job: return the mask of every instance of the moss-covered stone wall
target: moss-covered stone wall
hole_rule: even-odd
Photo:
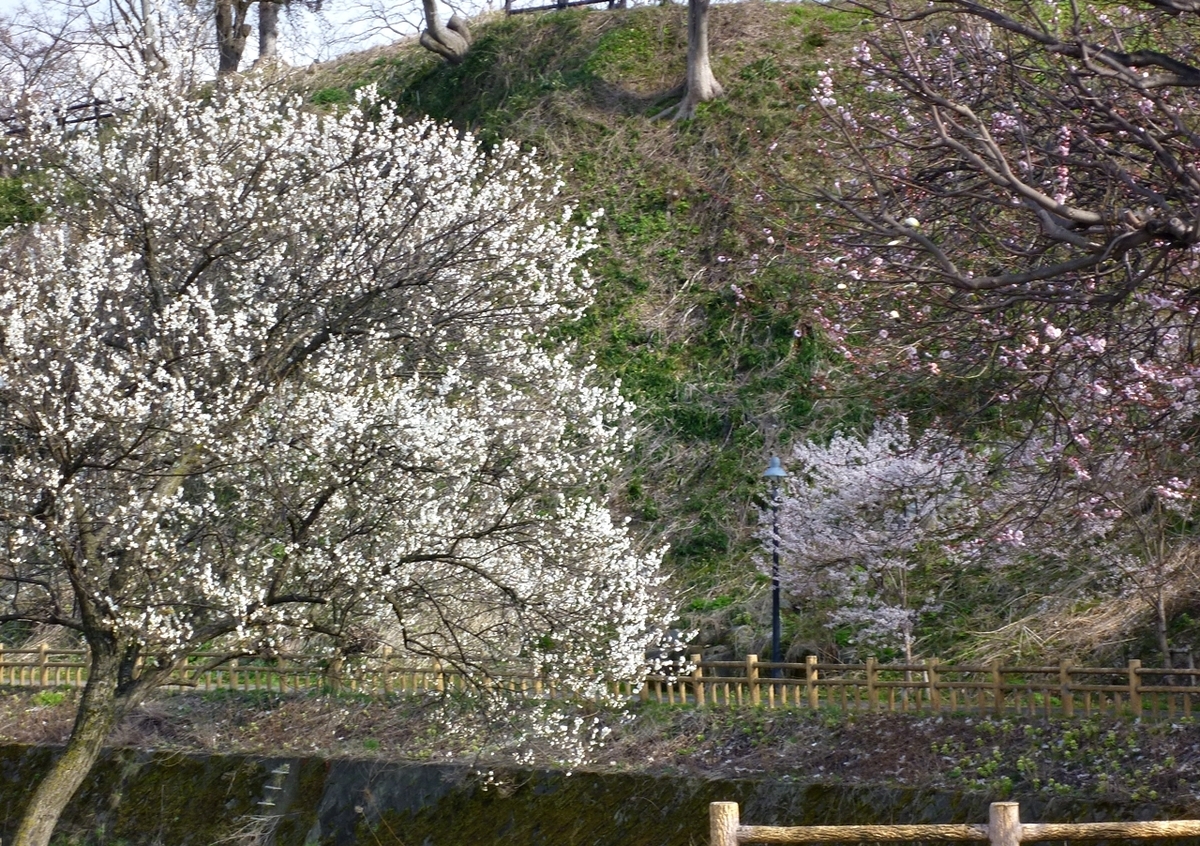
[[[461,767],[357,760],[267,759],[236,756],[197,756],[118,749],[106,752],[62,822],[56,841],[64,846],[206,846],[222,842],[312,846],[696,846],[707,842],[707,808],[710,801],[738,801],[745,821],[757,824],[838,824],[944,822],[985,822],[990,796],[896,788],[803,784],[782,780],[718,780],[622,773],[565,773],[542,771],[499,772],[491,784]],[[0,837],[10,836],[30,790],[57,752],[49,747],[0,746]],[[1135,808],[1065,800],[1022,800],[1022,818],[1031,821],[1080,821],[1179,817],[1179,808],[1144,805]]]

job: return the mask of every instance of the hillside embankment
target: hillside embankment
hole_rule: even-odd
[[[762,473],[771,454],[789,457],[791,445],[862,431],[873,420],[899,413],[917,421],[949,420],[976,401],[981,379],[914,386],[904,379],[859,370],[820,329],[831,291],[846,288],[837,231],[819,193],[849,178],[832,151],[846,140],[831,128],[812,98],[828,71],[842,69],[878,26],[856,3],[740,2],[713,6],[710,24],[712,65],[727,94],[680,123],[653,118],[676,101],[686,68],[687,4],[480,18],[472,22],[473,48],[461,64],[449,65],[411,41],[341,57],[287,78],[314,108],[336,110],[371,84],[406,118],[445,121],[488,144],[511,140],[562,169],[564,198],[575,207],[577,220],[599,209],[597,248],[588,258],[597,296],[584,319],[554,337],[573,342],[639,408],[636,447],[614,485],[613,505],[648,542],[667,546],[666,566],[679,595],[682,626],[736,661],[748,653],[763,654],[771,626],[770,588],[756,531],[769,494]],[[929,596],[915,633],[917,654],[983,664],[998,659],[1024,663],[1161,661],[1152,606],[1116,578],[1085,578],[1065,557],[1032,555],[1013,567],[933,559],[907,572],[907,596]],[[851,663],[867,656],[853,625],[831,623],[831,598],[808,591],[789,592],[785,578],[782,619],[784,651],[790,661],[812,653]],[[1165,586],[1169,643],[1182,649],[1200,641],[1200,599],[1189,576]],[[857,114],[881,108],[870,85],[857,87],[839,76],[836,98]],[[968,438],[974,444],[1021,428],[1011,411]],[[938,350],[940,329],[918,345]],[[859,343],[871,348],[875,334],[864,329]]]

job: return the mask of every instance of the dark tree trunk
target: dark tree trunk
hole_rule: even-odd
[[[250,25],[246,21],[248,10],[251,4],[250,0],[217,0],[215,7],[215,17],[218,46],[218,75],[225,75],[237,71],[251,30]]]
[[[111,730],[123,715],[136,703],[134,698],[118,696],[120,657],[112,642],[105,644],[92,644],[88,681],[80,701],[74,726],[65,751],[38,785],[25,811],[11,846],[48,846],[58,820],[69,802],[92,768]]]
[[[273,62],[277,60],[278,21],[281,7],[279,3],[260,0],[258,7],[258,13],[259,51],[258,62]]]
[[[716,99],[724,95],[724,91],[712,72],[709,55],[708,34],[708,19],[711,0],[689,0],[688,13],[688,47],[686,80],[683,100],[676,106],[670,107],[655,117],[669,117],[676,119],[688,119],[694,116],[698,104]]]
[[[1159,650],[1163,657],[1165,667],[1172,668],[1172,657],[1169,636],[1169,626],[1164,587],[1159,586],[1154,599],[1155,623],[1155,632]]]

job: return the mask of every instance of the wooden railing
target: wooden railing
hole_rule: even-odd
[[[1188,716],[1200,708],[1200,670],[1146,668],[1133,659],[1124,667],[1078,667],[1064,661],[1054,666],[953,665],[932,660],[911,664],[880,664],[869,658],[862,664],[823,664],[812,655],[803,663],[770,663],[750,654],[744,661],[702,661],[694,655],[690,674],[674,679],[649,676],[642,696],[653,701],[707,707],[759,706],[768,708],[839,709],[845,711],[883,711],[921,713],[952,712],[1075,716],[1106,713],[1153,717]]]
[[[310,656],[285,654],[266,659],[252,658],[232,658],[216,666],[212,666],[224,653],[198,652],[190,657],[186,666],[173,674],[166,687],[224,690],[294,692],[324,688],[385,694],[425,691],[438,692],[464,688],[466,683],[463,674],[436,662],[418,666],[394,660],[387,653],[347,664],[338,660],[319,662]],[[0,685],[32,687],[83,686],[87,677],[87,651],[82,649],[53,649],[43,645],[34,649],[16,649],[0,647]],[[489,681],[494,686],[532,695],[555,694],[554,688],[529,674],[496,671]]]
[[[75,686],[82,685],[86,679],[87,651],[82,649],[51,649],[44,644],[36,649],[7,649],[0,645],[0,685],[44,687]]]
[[[225,653],[195,652],[184,667],[174,673],[164,687],[180,689],[294,692],[327,689],[380,695],[465,690],[469,680],[460,669],[436,661],[419,665],[399,660],[386,651],[347,662],[339,660],[320,661],[309,655],[281,654],[268,659],[252,657],[233,658],[213,666]],[[59,687],[82,686],[87,680],[87,651],[83,649],[55,649],[42,645],[36,648],[16,649],[0,646],[0,686],[33,687]],[[553,679],[518,669],[492,668],[479,684],[494,690],[535,698],[563,698],[567,695]],[[638,684],[623,684],[610,691],[627,699],[637,695]]]
[[[845,842],[966,841],[988,842],[992,846],[1013,846],[1025,842],[1060,840],[1105,840],[1192,837],[1200,836],[1200,820],[1094,823],[1020,823],[1018,802],[995,802],[989,806],[989,823],[983,824],[805,826],[790,827],[741,825],[737,803],[715,802],[710,804],[710,846],[738,846],[751,843],[787,844]]]
[[[1200,712],[1200,670],[1147,668],[1134,659],[1124,667],[1078,667],[1064,661],[1055,666],[953,665],[932,660],[911,664],[880,664],[869,658],[862,664],[823,664],[813,656],[803,663],[770,663],[750,654],[744,661],[704,661],[693,655],[688,672],[678,676],[648,676],[642,685],[623,685],[609,691],[618,696],[691,707],[746,707],[922,713],[1018,714],[1068,717],[1101,714],[1172,718]],[[411,692],[461,690],[468,686],[466,677],[450,664],[405,662],[385,651],[349,662],[321,661],[302,655],[234,659],[213,667],[217,653],[196,653],[169,684],[209,690],[299,691],[328,688],[382,695]],[[79,686],[87,679],[86,651],[79,649],[53,649],[43,646],[35,649],[0,649],[0,685],[44,687]],[[517,668],[495,668],[485,682],[495,689],[535,698],[560,698],[566,695],[551,679]]]

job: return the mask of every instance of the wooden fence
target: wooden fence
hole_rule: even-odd
[[[266,659],[251,657],[233,658],[213,666],[225,653],[202,652],[191,655],[186,665],[172,675],[165,688],[277,692],[283,693],[330,689],[382,695],[463,690],[468,687],[467,677],[457,668],[437,662],[416,666],[396,659],[387,652],[350,662],[335,660],[322,662],[307,655],[285,654]],[[87,651],[82,649],[53,649],[45,645],[31,649],[0,648],[0,686],[33,687],[81,687],[87,679]],[[566,695],[553,679],[514,669],[492,669],[482,684],[495,690],[536,698],[562,698]],[[637,685],[625,684],[612,692],[625,697],[637,696]]]
[[[993,846],[1013,846],[1025,842],[1060,840],[1106,840],[1193,837],[1200,836],[1200,820],[1094,823],[1020,823],[1018,802],[998,802],[990,804],[988,824],[809,826],[787,827],[741,825],[737,803],[715,802],[710,804],[710,846],[736,846],[753,843],[782,844],[848,842],[975,841],[987,842]]]
[[[1077,667],[1065,661],[1054,666],[952,665],[933,660],[911,664],[880,664],[869,658],[862,664],[823,664],[813,656],[803,663],[770,663],[750,654],[744,661],[704,661],[693,655],[689,672],[674,677],[648,676],[642,685],[624,685],[609,691],[619,696],[690,707],[752,707],[869,712],[1020,714],[1033,716],[1124,715],[1150,718],[1188,716],[1200,710],[1200,670],[1150,668],[1133,659],[1124,667]],[[294,692],[324,688],[342,689],[378,695],[425,691],[440,692],[465,689],[468,681],[458,669],[435,662],[421,665],[404,662],[386,652],[349,662],[320,662],[307,655],[283,655],[268,659],[246,657],[212,666],[221,655],[198,652],[173,678],[173,685],[203,689]],[[86,680],[86,652],[80,649],[52,649],[43,645],[36,649],[0,649],[0,685],[44,687],[79,686]],[[558,698],[566,695],[552,679],[515,668],[493,670],[486,683],[497,689],[536,698]]]
[[[1190,716],[1200,705],[1200,669],[1151,669],[1132,659],[1125,667],[1079,667],[1065,661],[1053,666],[952,665],[933,660],[911,664],[880,664],[869,658],[862,664],[824,664],[811,655],[805,663],[770,663],[750,654],[744,661],[702,661],[693,655],[691,672],[674,680],[650,676],[641,695],[654,701],[706,707],[760,706],[769,708],[838,709],[845,711],[1059,715],[1123,714],[1148,717]]]
[[[425,666],[410,666],[381,655],[374,659],[349,665],[337,660],[319,663],[307,655],[281,655],[269,659],[237,658],[212,666],[224,654],[200,652],[191,656],[185,667],[173,674],[167,687],[220,690],[296,692],[328,688],[384,694],[461,689],[466,685],[462,674],[435,663]],[[52,649],[44,645],[34,649],[15,649],[0,647],[0,685],[38,687],[83,686],[87,676],[87,651],[82,649]],[[493,681],[498,687],[541,694],[545,688],[540,682],[535,686],[532,676],[497,673]]]

